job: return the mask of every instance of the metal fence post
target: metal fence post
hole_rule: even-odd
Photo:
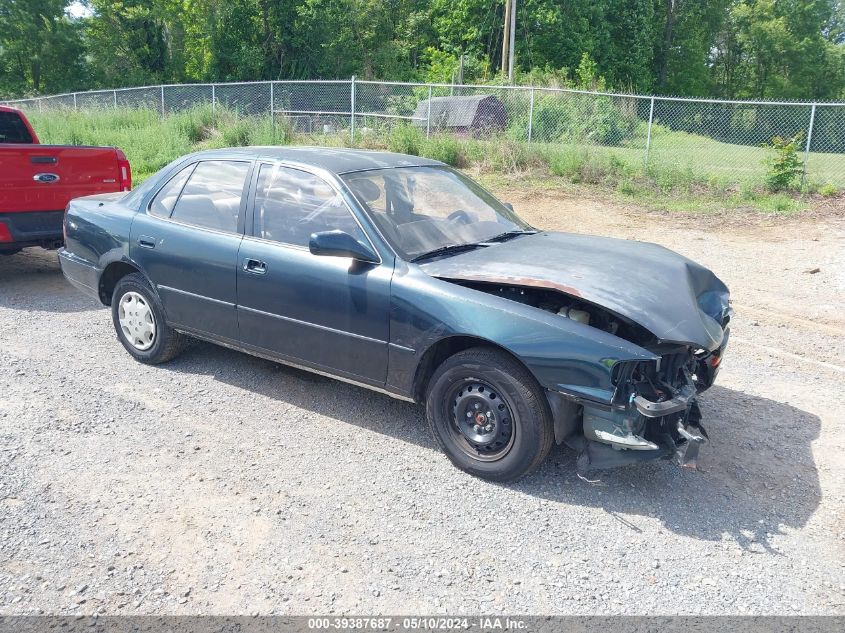
[[[355,77],[354,74],[351,78],[351,101],[350,124],[350,140],[351,144],[354,144],[355,112]]]
[[[39,112],[39,113],[43,112],[43,107],[42,98],[38,98]]]
[[[432,87],[430,84],[428,87],[428,99],[427,106],[428,104],[427,112],[426,135],[427,138],[430,138],[431,114],[432,92]]]
[[[535,90],[533,85],[530,90],[529,114],[528,119],[527,142],[530,146],[532,140],[533,120],[534,109],[535,95]]]
[[[271,120],[272,136],[272,140],[274,144],[276,140],[275,108],[274,103],[274,83],[270,80],[270,92],[269,111]]]
[[[211,86],[212,90],[211,101],[212,114],[216,113],[215,112],[216,100],[216,84],[212,84]]]
[[[75,92],[73,94],[73,98],[74,110],[75,112],[78,108],[77,107],[77,93]]]
[[[644,163],[646,167],[648,166],[650,150],[651,137],[653,121],[655,98],[652,96],[650,100],[650,108],[647,132],[646,146],[645,151]]]
[[[162,116],[165,116],[165,100],[164,89],[164,85],[160,85],[161,103],[161,112]]]
[[[115,90],[113,90],[113,105],[115,109],[118,107],[117,104],[117,91]]]
[[[807,164],[811,147],[812,136],[814,125],[814,121],[816,109],[816,103],[814,102],[811,106],[811,111],[804,157],[802,169],[801,186],[803,188],[806,179],[807,169]]]

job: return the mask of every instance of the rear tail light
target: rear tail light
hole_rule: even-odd
[[[118,183],[120,191],[130,191],[132,186],[131,168],[130,164],[125,155],[120,149],[117,150],[118,164]]]
[[[4,222],[0,222],[0,242],[12,242],[13,238],[10,231],[8,227]]]

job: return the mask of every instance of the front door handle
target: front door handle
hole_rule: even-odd
[[[257,274],[265,274],[267,271],[267,266],[265,262],[250,258],[246,258],[243,263],[243,270],[248,273]]]
[[[156,239],[150,236],[140,235],[137,241],[138,245],[144,248],[154,249],[156,244]]]

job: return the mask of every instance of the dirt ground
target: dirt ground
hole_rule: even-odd
[[[703,449],[700,472],[682,471],[663,461],[610,471],[593,483],[575,477],[573,452],[557,446],[541,470],[513,486],[490,485],[459,472],[435,449],[418,406],[202,343],[165,367],[146,367],[133,362],[116,341],[108,311],[65,284],[52,253],[32,250],[0,261],[0,613],[168,614],[173,613],[309,613],[845,614],[845,214],[832,212],[788,219],[739,214],[699,217],[654,213],[572,193],[529,190],[517,186],[495,192],[537,227],[658,242],[708,266],[729,285],[735,312],[729,349],[716,385],[701,398],[704,420],[713,441]]]
[[[712,269],[730,287],[735,314],[731,337],[731,358],[738,354],[757,365],[754,373],[734,358],[723,366],[718,384],[739,381],[744,391],[798,407],[820,418],[819,437],[813,442],[812,453],[822,471],[831,473],[831,501],[839,501],[837,515],[841,525],[845,479],[845,395],[837,386],[845,383],[845,209],[828,208],[822,213],[789,217],[769,216],[754,212],[699,216],[646,211],[601,198],[569,198],[553,192],[540,193],[516,187],[496,194],[512,202],[521,215],[538,227],[660,243]],[[839,555],[845,554],[845,529],[839,527]],[[772,440],[777,441],[781,433],[772,433]]]

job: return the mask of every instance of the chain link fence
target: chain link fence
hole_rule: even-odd
[[[763,147],[775,137],[798,139],[802,161],[802,182],[845,187],[845,103],[813,103],[704,100],[591,92],[565,89],[363,81],[354,79],[334,81],[287,81],[165,85],[76,93],[4,102],[10,105],[36,111],[71,110],[84,111],[108,108],[146,108],[166,115],[198,107],[222,108],[250,117],[269,117],[275,128],[283,128],[305,142],[342,144],[344,140],[389,134],[397,125],[415,128],[424,136],[443,135],[485,141],[506,140],[556,150],[562,148],[605,155],[629,162],[684,170],[726,182],[759,182],[765,177],[770,151]]]

